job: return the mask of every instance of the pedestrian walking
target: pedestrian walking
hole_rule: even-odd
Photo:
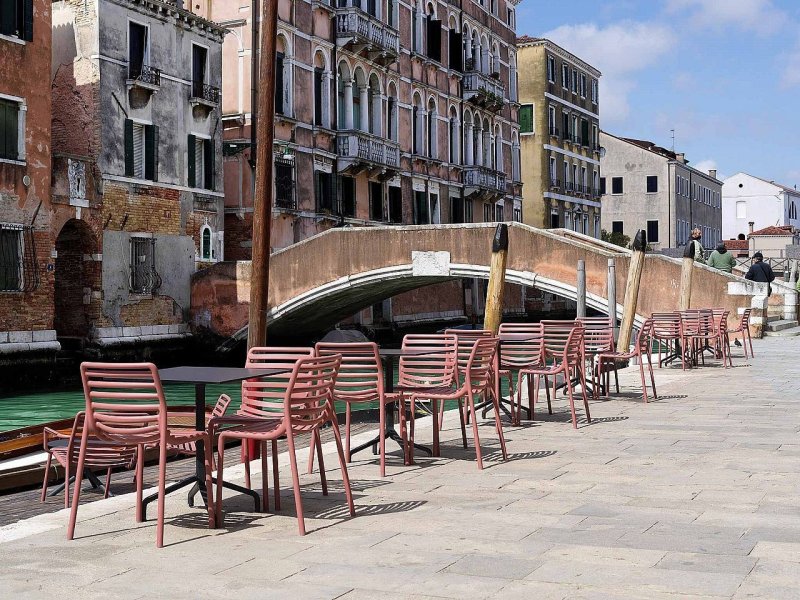
[[[746,279],[756,282],[767,283],[767,295],[771,296],[771,283],[776,278],[769,264],[763,262],[763,254],[760,252],[756,252],[753,256],[754,261],[745,276]]]
[[[728,273],[731,273],[734,266],[736,266],[736,260],[730,252],[728,252],[725,243],[721,241],[716,248],[711,254],[708,260],[708,266]]]
[[[704,249],[701,242],[702,233],[699,228],[694,228],[691,232],[690,238],[687,244],[687,252],[683,255],[686,257],[693,256],[695,261],[705,265],[706,262],[704,256]]]

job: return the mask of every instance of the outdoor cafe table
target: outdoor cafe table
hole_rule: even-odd
[[[398,348],[379,348],[379,354],[382,360],[384,373],[384,385],[385,393],[392,393],[394,389],[395,367],[395,359],[399,360],[400,356],[413,357],[423,356],[440,352],[422,349],[416,350],[405,350]],[[405,449],[404,439],[395,431],[394,414],[394,402],[387,406],[385,425],[385,438],[394,440],[401,448]],[[374,454],[377,454],[380,436],[376,436],[374,439],[360,445],[351,451],[351,455],[372,446]],[[414,443],[414,447],[432,455],[432,449]]]
[[[206,430],[206,410],[205,391],[206,385],[230,383],[252,378],[264,377],[288,372],[289,369],[268,368],[264,369],[217,367],[181,366],[172,368],[160,369],[159,374],[162,383],[178,383],[193,384],[195,388],[195,428],[199,431]],[[199,490],[205,502],[205,449],[202,441],[196,441],[196,465],[195,474],[166,487],[165,492],[167,494],[192,484],[194,484],[188,495],[189,506],[193,506],[193,499]],[[223,480],[222,486],[249,495],[254,499],[257,512],[260,506],[260,495],[256,492]],[[143,499],[143,511],[150,502],[157,498],[157,493]],[[209,451],[214,452],[212,447]]]

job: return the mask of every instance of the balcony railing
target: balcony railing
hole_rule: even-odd
[[[379,19],[358,7],[349,6],[345,8],[338,8],[336,18],[336,31],[337,43],[357,53],[364,52],[370,60],[386,65],[395,62],[399,55],[400,46],[398,33],[396,29],[380,21]]]
[[[139,70],[131,68],[129,71],[129,79],[131,80],[136,84],[144,84],[144,86],[158,88],[161,84],[161,70],[147,65],[142,64]]]
[[[502,108],[506,101],[504,84],[498,79],[478,71],[474,70],[474,64],[472,59],[468,59],[466,66],[465,73],[462,80],[463,99],[492,110],[498,110]]]
[[[504,194],[506,190],[506,174],[487,167],[473,166],[463,166],[463,182],[465,187],[480,188],[492,193],[499,193]]]
[[[219,105],[221,98],[221,93],[219,88],[210,85],[202,81],[193,81],[192,86],[192,99],[200,100],[213,105]]]
[[[367,163],[393,170],[399,168],[400,160],[399,143],[374,136],[365,132],[355,131],[344,131],[337,134],[337,152],[340,158],[354,162]]]
[[[559,136],[560,138],[560,131],[558,127],[554,126],[551,125],[549,128],[549,132],[550,136],[558,138]]]
[[[551,177],[550,182],[550,189],[553,190],[557,189],[561,189],[562,185],[562,183],[560,179]]]

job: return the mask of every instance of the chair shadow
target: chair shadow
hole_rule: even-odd
[[[413,511],[428,503],[422,500],[413,500],[411,501],[403,501],[378,504],[360,505],[356,504],[356,517],[361,516],[367,516],[391,514]],[[350,518],[349,508],[344,504],[327,507],[320,511],[316,512],[310,512],[309,517],[311,518],[327,520],[339,520]]]
[[[676,399],[684,399],[688,398],[688,394],[673,394],[669,395],[659,395],[654,401],[651,397],[650,402],[656,401]]]
[[[392,481],[368,480],[361,480],[351,479],[350,482],[351,493],[362,492],[387,485]],[[344,493],[344,485],[341,479],[327,480],[328,493]],[[315,482],[301,484],[301,489],[303,493],[322,493],[322,489],[321,482],[317,481]],[[315,468],[314,475],[319,476],[319,471]]]
[[[590,423],[585,417],[578,418],[577,421],[579,425],[592,425],[598,423],[603,423],[618,422],[630,419],[628,416],[615,416],[613,417],[596,417],[592,418]]]
[[[532,460],[544,458],[555,455],[558,452],[554,450],[547,450],[527,452],[517,453],[509,453],[507,459],[503,461],[502,452],[498,450],[493,451],[483,455],[484,460],[495,462],[507,462],[522,460]]]

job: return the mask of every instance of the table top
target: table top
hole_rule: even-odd
[[[291,370],[284,368],[271,368],[259,369],[247,368],[225,367],[181,366],[159,370],[159,375],[162,382],[205,384],[218,384],[238,381],[251,378],[262,377],[289,372]]]
[[[423,356],[442,353],[443,349],[408,349],[404,350],[401,348],[379,348],[379,355],[382,357],[406,357]]]

